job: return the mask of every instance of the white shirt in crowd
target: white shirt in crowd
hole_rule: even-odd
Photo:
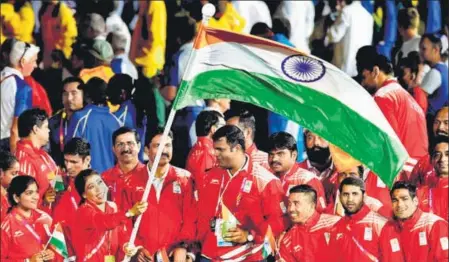
[[[275,18],[282,18],[287,19],[290,23],[290,35],[289,40],[297,49],[310,54],[309,40],[314,28],[315,9],[314,5],[312,1],[282,1],[273,16]]]
[[[127,25],[124,22],[121,17],[116,13],[118,12],[114,12],[110,14],[110,15],[106,20],[106,35],[107,35],[112,32],[115,32],[122,35],[126,40],[126,42],[125,53],[128,54],[130,49],[131,43],[131,35]]]
[[[360,47],[372,44],[373,32],[373,23],[374,23],[372,15],[365,9],[359,1],[355,1],[352,3],[344,7],[336,21],[328,30],[325,40],[325,44],[335,43],[334,55],[332,63],[352,77],[357,76],[356,59],[356,54]]]
[[[267,24],[271,29],[272,25],[271,15],[268,7],[266,3],[262,1],[238,1],[234,0],[232,3],[238,13],[244,18],[246,23],[243,32],[249,34],[254,24],[261,22]]]
[[[411,52],[415,51],[419,52],[419,46],[421,38],[421,36],[420,35],[416,35],[416,36],[404,42],[403,43],[400,49],[396,55],[396,60],[395,58],[396,64],[398,63],[400,59],[407,57],[407,55]]]

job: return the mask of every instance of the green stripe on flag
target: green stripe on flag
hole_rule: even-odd
[[[173,108],[177,110],[192,104],[198,99],[228,98],[257,105],[287,117],[303,126],[312,130],[366,165],[382,179],[387,185],[391,186],[396,175],[401,171],[403,163],[409,157],[401,150],[402,146],[399,140],[391,137],[378,127],[338,100],[325,94],[302,85],[262,74],[236,70],[212,70],[198,74],[190,81],[183,80],[179,89]]]
[[[54,236],[53,235],[50,241],[50,245],[54,248],[56,252],[63,256],[65,258],[69,257],[68,256],[68,253],[67,248],[65,242],[62,241]]]

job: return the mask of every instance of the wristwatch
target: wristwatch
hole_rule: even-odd
[[[254,240],[254,236],[250,233],[248,231],[247,240],[249,242],[253,242]]]

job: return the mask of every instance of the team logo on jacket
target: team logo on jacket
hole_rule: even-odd
[[[181,194],[181,188],[179,182],[178,183],[177,181],[173,183],[173,193],[176,194]]]
[[[219,184],[219,180],[217,179],[212,179],[210,183],[211,184],[217,184],[218,185]]]
[[[444,250],[448,250],[449,242],[448,244],[449,240],[448,242],[448,237],[443,237],[441,238],[440,239],[440,243],[443,251]]]
[[[25,234],[21,231],[19,230],[14,232],[14,237],[19,237]]]
[[[244,185],[243,192],[248,193],[251,191],[252,183],[252,181],[246,181]]]

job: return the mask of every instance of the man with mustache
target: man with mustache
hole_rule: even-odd
[[[393,185],[390,195],[392,200],[393,210],[395,218],[396,229],[400,236],[400,244],[404,257],[404,261],[412,262],[431,261],[446,261],[449,259],[448,248],[448,222],[441,218],[431,213],[423,212],[419,207],[419,201],[416,192],[416,187],[400,180]]]
[[[325,191],[326,203],[330,203],[334,186],[337,180],[338,175],[331,156],[328,142],[316,134],[306,129],[304,132],[304,139],[308,158],[304,161],[299,164],[299,167],[307,170],[315,174],[322,183]]]
[[[442,136],[435,137],[435,145],[431,151],[431,163],[433,164],[435,173],[432,177],[433,178],[428,180],[428,184],[419,188],[418,189],[417,193],[419,201],[419,206],[423,211],[432,213],[437,215],[449,222],[448,203],[448,177],[449,173],[448,169],[449,141],[448,137]]]
[[[195,240],[196,226],[196,203],[193,191],[193,185],[190,172],[186,170],[170,165],[173,154],[173,135],[171,130],[163,146],[163,151],[154,176],[147,201],[149,206],[148,210],[143,214],[142,221],[135,242],[136,246],[143,246],[138,255],[139,258],[149,258],[154,256],[158,257],[165,253],[176,261],[184,262],[196,259],[192,253],[187,252],[191,250],[190,245]],[[139,173],[131,177],[127,186],[127,190],[131,203],[136,203],[142,200],[143,195],[148,179],[150,171],[155,160],[156,154],[162,138],[163,128],[158,128],[150,133],[149,131],[146,141],[145,151],[149,158],[148,164],[138,171]]]
[[[115,131],[112,136],[114,154],[117,160],[117,164],[113,167],[103,172],[102,177],[109,189],[110,197],[111,201],[115,202],[121,210],[126,210],[131,207],[129,197],[125,191],[126,185],[131,177],[134,176],[142,175],[141,170],[146,170],[145,165],[139,161],[138,156],[141,145],[139,135],[136,130],[125,127],[121,127]]]
[[[330,252],[335,256],[332,261],[356,261],[360,262],[385,261],[404,261],[399,240],[399,234],[395,232],[394,225],[384,217],[370,210],[364,202],[365,194],[365,186],[362,179],[354,177],[348,177],[343,180],[340,185],[339,190],[341,192],[339,197],[345,211],[345,215],[335,226],[335,230],[331,232],[330,245]]]
[[[411,175],[410,179],[410,183],[418,187],[429,185],[429,180],[436,179],[434,166],[431,160],[430,154],[420,159],[414,168]],[[449,107],[445,106],[438,111],[435,117],[433,124],[432,132],[433,136],[430,140],[433,140],[431,144],[435,145],[435,138],[441,136],[439,137],[444,137],[449,138],[449,124],[448,126],[449,118]]]
[[[268,160],[271,170],[281,181],[282,186],[287,197],[291,188],[298,185],[305,184],[309,185],[316,191],[317,197],[317,210],[321,211],[326,208],[325,196],[323,187],[320,181],[315,174],[303,168],[299,167],[299,163],[296,163],[297,155],[297,146],[295,138],[287,132],[280,132],[270,135],[268,143]]]
[[[328,249],[330,237],[330,233],[333,229],[334,225],[340,220],[340,217],[326,214],[321,214],[316,210],[317,204],[317,192],[311,186],[302,184],[295,186],[289,190],[288,205],[288,214],[293,226],[287,230],[284,236],[282,236],[279,242],[280,249],[278,254],[280,262],[305,261],[332,261],[334,257],[332,253],[323,251]]]

